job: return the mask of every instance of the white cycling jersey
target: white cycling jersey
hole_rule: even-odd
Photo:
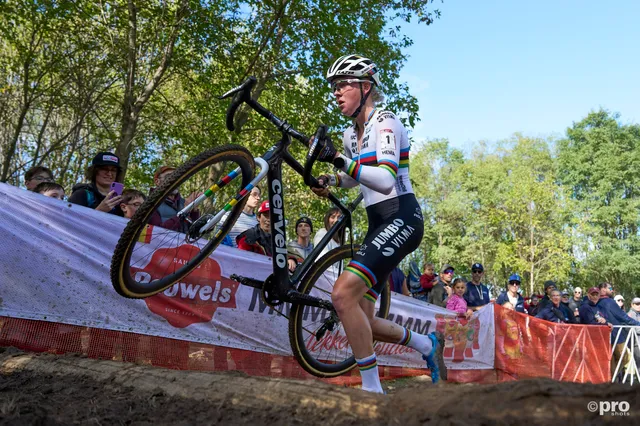
[[[360,183],[362,184],[361,190],[364,196],[365,207],[406,194],[413,192],[409,177],[409,154],[410,146],[406,129],[395,115],[388,111],[380,111],[375,109],[366,123],[361,148],[358,148],[357,134],[355,125],[348,128],[343,134],[344,155],[340,154],[346,163],[338,174],[336,185],[342,187],[353,187]]]

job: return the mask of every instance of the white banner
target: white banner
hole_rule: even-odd
[[[127,220],[122,218],[0,184],[0,205],[2,209],[0,252],[0,316],[49,321],[158,336],[282,355],[290,355],[287,320],[262,302],[259,290],[243,286],[227,278],[233,273],[263,279],[271,273],[271,262],[267,257],[222,246],[193,273],[161,294],[142,300],[124,299],[117,294],[110,285],[109,270],[112,252]],[[439,328],[447,337],[445,353],[450,369],[493,369],[495,332],[492,307],[483,308],[471,321],[457,321],[450,311],[393,293],[390,319],[418,333],[427,333]],[[179,263],[191,246],[185,244],[177,248],[163,248],[167,238],[154,236],[152,232],[143,249],[136,252],[141,258],[138,280],[153,279],[170,262]],[[393,344],[377,344],[376,351],[380,365],[423,367],[425,363],[415,351]],[[348,349],[345,336],[338,335],[322,341]],[[327,351],[311,340],[307,346],[314,351]]]

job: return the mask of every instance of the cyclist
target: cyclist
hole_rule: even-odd
[[[369,223],[369,228],[361,247],[336,282],[332,294],[332,301],[343,325],[362,376],[362,390],[383,393],[379,378],[376,357],[373,348],[373,340],[401,344],[413,348],[422,354],[432,375],[434,384],[442,377],[446,381],[446,369],[442,355],[444,341],[441,333],[433,332],[427,335],[418,334],[391,321],[374,317],[374,305],[393,268],[407,255],[419,246],[424,230],[422,212],[413,192],[409,178],[409,144],[407,132],[395,114],[375,106],[383,100],[379,90],[380,82],[376,66],[370,59],[357,55],[346,55],[335,61],[326,74],[341,113],[354,119],[354,124],[345,131],[343,137],[344,155],[337,152],[329,137],[318,159],[332,164],[340,171],[336,174],[319,176],[320,184],[349,188],[361,185]],[[329,191],[325,188],[313,188],[316,194],[326,196]]]

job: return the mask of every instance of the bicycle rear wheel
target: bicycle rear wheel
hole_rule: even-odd
[[[338,376],[346,373],[355,367],[356,363],[341,323],[335,312],[324,309],[294,304],[291,309],[289,325],[289,334],[291,347],[294,355],[304,370],[316,376],[325,378]],[[306,275],[300,286],[299,292],[330,301],[334,285],[338,277],[351,260],[354,253],[360,248],[355,244],[352,251],[351,245],[344,245],[330,251],[320,258]],[[390,290],[385,285],[376,304],[376,317],[387,318],[390,306]]]
[[[145,298],[161,292],[196,269],[222,241],[231,229],[245,205],[247,198],[243,198],[253,177],[255,164],[252,156],[246,148],[235,145],[226,145],[208,150],[193,158],[173,172],[158,189],[154,191],[140,207],[125,228],[116,246],[111,265],[111,279],[113,287],[120,295],[130,298]],[[185,197],[203,191],[206,195],[192,212],[181,217],[167,218],[167,203],[171,204],[180,199],[179,194]],[[225,220],[203,232],[216,215],[226,209]],[[178,202],[178,210],[185,208]]]

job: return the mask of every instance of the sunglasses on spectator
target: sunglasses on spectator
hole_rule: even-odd
[[[455,271],[454,270],[448,269],[444,271],[444,274],[451,274]]]
[[[472,270],[472,273],[481,273],[484,271],[480,270],[475,269],[477,270]]]
[[[513,285],[520,286],[521,284],[521,283],[516,281],[513,281],[509,282],[509,285]]]
[[[631,303],[634,305],[640,305],[640,302],[634,302],[636,303]]]
[[[574,291],[575,294],[581,294],[581,291]]]

